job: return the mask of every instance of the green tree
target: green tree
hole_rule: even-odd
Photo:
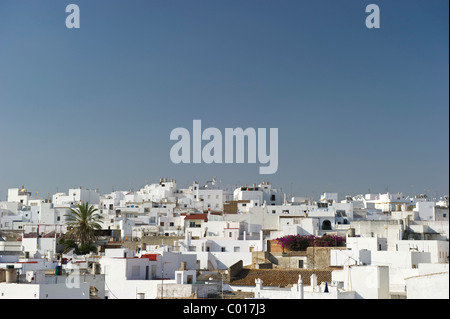
[[[72,239],[76,241],[81,246],[85,246],[90,244],[94,242],[96,238],[95,234],[95,230],[101,229],[100,223],[103,217],[97,213],[98,209],[91,205],[87,202],[84,203],[78,204],[77,203],[76,208],[70,208],[70,212],[66,216],[66,223],[68,227],[67,237]]]

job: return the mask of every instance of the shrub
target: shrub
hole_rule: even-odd
[[[76,254],[79,255],[83,255],[88,254],[91,252],[97,252],[97,249],[95,245],[84,243],[85,244],[81,244],[76,250]]]

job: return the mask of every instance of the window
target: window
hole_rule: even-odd
[[[275,195],[271,195],[271,201],[275,201]]]
[[[226,251],[225,247],[221,247],[221,251],[223,252],[227,252]]]
[[[231,239],[232,235],[232,232],[229,232],[229,236]]]
[[[234,247],[234,252],[240,252],[240,247],[236,246],[238,247]]]
[[[132,266],[131,272],[131,276],[134,277],[138,277],[140,273],[140,266]]]
[[[170,222],[169,225],[173,227],[174,226],[174,222]]]

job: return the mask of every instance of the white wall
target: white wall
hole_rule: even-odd
[[[30,252],[30,256],[38,252],[42,255],[47,255],[48,252],[55,253],[56,251],[56,246],[58,239],[56,238],[22,238],[22,251],[26,251]]]
[[[427,252],[431,253],[431,263],[443,263],[448,262],[449,250],[449,242],[440,240],[400,240],[396,242],[397,250],[400,251],[412,251]]]
[[[390,267],[389,270],[389,280],[390,292],[401,292],[403,295],[406,291],[406,286],[407,284],[406,279],[410,277],[419,275],[419,269],[412,269],[400,268]]]
[[[236,201],[241,200],[253,200],[259,202],[257,203],[262,203],[263,201],[263,194],[262,190],[249,190],[247,192],[246,188],[242,187],[242,190],[240,186],[239,188],[234,189],[233,195],[233,199]],[[249,187],[249,189],[253,188]]]
[[[114,285],[110,283],[106,287],[108,299],[137,299],[138,294],[143,294],[145,297],[145,299],[153,299],[157,298],[158,294],[158,288],[160,289],[162,283],[166,284],[175,284],[175,280],[166,280],[118,280]]]
[[[406,287],[407,295],[407,299],[449,299],[449,272],[444,272],[446,273],[431,274],[420,276],[411,277],[406,279],[407,284]]]
[[[330,266],[358,265],[363,263],[366,264],[370,264],[370,251],[366,250],[347,250],[331,249],[330,252]]]
[[[351,266],[349,267],[345,266],[341,272],[345,290],[350,291],[355,291],[355,295],[356,299],[389,299],[389,267],[385,266]]]
[[[418,212],[418,216],[420,220],[434,220],[435,202],[430,202],[426,201],[428,202],[417,202],[416,204],[416,208],[414,208],[414,211]]]
[[[409,269],[413,268],[417,268],[419,263],[427,263],[431,262],[431,254],[428,252],[404,251],[371,251],[371,265],[384,265],[395,268],[405,268]]]
[[[385,250],[387,249],[387,242],[386,238],[378,237],[348,237],[347,235],[346,242],[346,246],[348,249],[355,250],[359,250],[364,249],[372,251]]]
[[[419,271],[419,275],[425,275],[429,274],[445,272],[449,272],[449,263],[441,263],[437,264],[425,263],[419,263],[418,267]]]
[[[218,270],[222,270],[227,269],[238,261],[242,260],[244,266],[252,264],[252,253],[250,252],[231,253],[227,252],[186,252],[183,254],[190,254],[195,255],[198,262],[198,269]]]
[[[90,295],[88,283],[80,283],[78,288],[73,287],[68,289],[66,283],[50,284],[12,284],[0,283],[0,299],[89,299]]]
[[[89,202],[89,204],[99,204],[100,200],[100,195],[94,190],[75,188],[77,189],[69,189],[67,195],[64,193],[57,193],[52,196],[52,202],[57,206],[63,204],[75,204],[73,205],[79,204],[82,202]]]

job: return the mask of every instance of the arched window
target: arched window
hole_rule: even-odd
[[[322,230],[330,230],[332,229],[331,224],[332,223],[328,220],[324,220],[322,223]]]

